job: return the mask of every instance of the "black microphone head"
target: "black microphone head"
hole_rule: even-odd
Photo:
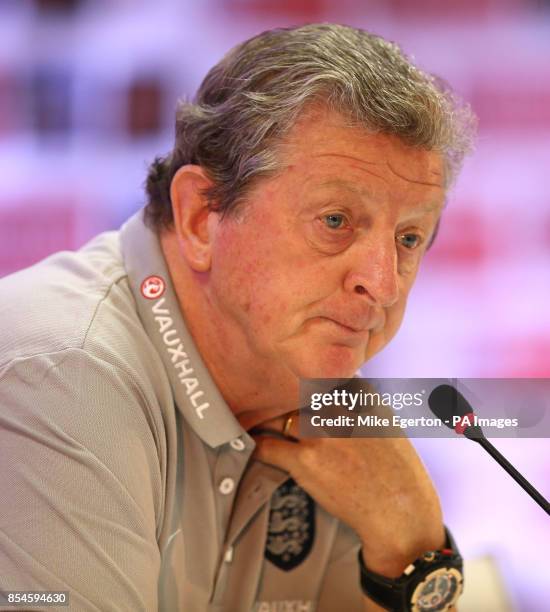
[[[443,384],[432,390],[428,399],[429,406],[432,412],[443,421],[452,420],[452,416],[464,416],[473,412],[473,410],[462,394],[455,388],[447,384]]]
[[[474,411],[469,403],[459,391],[450,385],[444,384],[432,390],[428,399],[428,403],[431,410],[446,426],[469,438],[475,438],[484,437],[481,428],[469,421],[473,416]],[[470,419],[465,419],[465,423],[455,423],[452,417],[466,417],[467,415]]]

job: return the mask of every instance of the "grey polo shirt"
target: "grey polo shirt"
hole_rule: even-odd
[[[118,231],[99,235],[79,251],[58,253],[30,268],[0,280],[0,590],[69,591],[70,610],[106,612],[110,610],[268,612],[362,610],[356,555],[359,545],[356,535],[287,482],[288,474],[250,458],[255,443],[240,426],[214,384],[183,321],[156,234],[144,226],[141,210]]]

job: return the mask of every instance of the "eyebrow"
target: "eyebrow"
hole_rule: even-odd
[[[341,188],[355,195],[368,197],[375,200],[380,199],[375,192],[364,186],[358,188],[352,184],[342,179],[330,179],[319,184],[318,185],[319,188],[332,187]],[[443,210],[445,202],[433,201],[426,203],[423,205],[416,208],[412,211],[415,216],[419,214],[428,214],[434,212]]]

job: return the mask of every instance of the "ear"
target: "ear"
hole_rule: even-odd
[[[209,210],[207,199],[203,192],[213,184],[199,165],[185,165],[178,170],[171,183],[170,192],[174,221],[174,226],[179,246],[189,265],[194,270],[200,272],[206,271],[210,268],[213,234],[217,224],[218,214]]]

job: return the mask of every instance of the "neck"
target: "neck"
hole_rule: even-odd
[[[266,359],[262,360],[252,356],[246,337],[219,312],[209,294],[208,273],[197,273],[189,267],[180,249],[175,232],[166,232],[160,235],[161,248],[171,276],[182,315],[197,347],[216,385],[230,408],[238,418],[242,425],[247,429],[296,409],[298,394],[298,379],[286,369]]]

